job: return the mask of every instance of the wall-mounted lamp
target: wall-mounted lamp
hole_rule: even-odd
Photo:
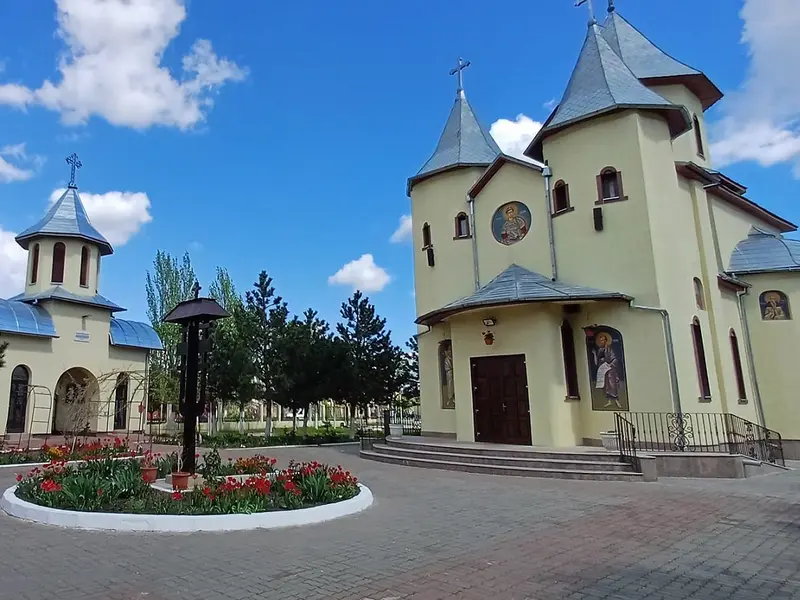
[[[496,324],[496,319],[494,318],[484,318],[483,321],[484,326],[489,327],[495,326]]]

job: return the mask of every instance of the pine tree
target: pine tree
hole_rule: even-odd
[[[8,346],[8,342],[0,342],[0,368],[6,367],[5,366],[5,351],[7,350]]]
[[[401,400],[396,404],[403,410],[419,405],[420,392],[419,387],[419,360],[418,341],[416,336],[412,336],[406,343],[407,350],[404,354],[403,358],[401,396]]]

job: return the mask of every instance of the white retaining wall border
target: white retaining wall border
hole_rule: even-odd
[[[133,532],[140,531],[170,533],[249,530],[256,529],[271,529],[307,525],[324,522],[363,511],[373,504],[373,495],[367,486],[358,483],[360,491],[355,497],[334,503],[294,510],[283,510],[246,514],[204,515],[160,515],[69,511],[44,507],[22,500],[16,496],[16,486],[7,489],[0,500],[0,507],[11,516],[37,523],[77,529]]]

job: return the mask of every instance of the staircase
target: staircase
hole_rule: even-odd
[[[644,481],[643,474],[634,472],[631,465],[620,460],[619,454],[593,448],[553,449],[519,446],[451,442],[411,436],[400,438],[387,438],[385,444],[376,444],[370,449],[362,449],[359,455],[363,458],[393,464],[425,468],[497,475],[607,481]]]

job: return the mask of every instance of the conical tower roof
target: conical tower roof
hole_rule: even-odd
[[[683,82],[701,101],[704,111],[723,97],[722,93],[705,74],[677,60],[659,48],[612,8],[602,28],[602,36],[614,51],[623,61],[635,76],[645,83],[654,84]]]
[[[113,253],[113,249],[109,242],[92,226],[78,193],[77,186],[70,185],[42,219],[36,224],[17,235],[15,239],[20,246],[27,250],[31,240],[40,237],[64,237],[81,239],[99,246],[101,255],[109,255]]]
[[[416,175],[408,180],[408,191],[417,183],[431,176],[453,168],[476,166],[489,166],[501,152],[495,141],[478,120],[463,91],[459,90],[458,94],[434,153],[422,167]]]
[[[593,23],[589,28],[577,62],[561,101],[525,152],[530,156],[537,154],[534,149],[543,138],[564,128],[591,118],[623,109],[656,110],[666,118],[673,138],[691,129],[691,120],[685,108],[672,103],[641,83],[603,37],[601,28]]]

